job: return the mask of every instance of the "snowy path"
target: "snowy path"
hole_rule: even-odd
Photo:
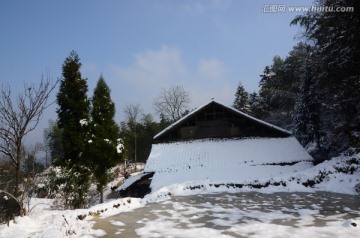
[[[170,200],[157,203],[151,203],[135,210],[110,217],[97,219],[94,229],[101,229],[108,233],[104,237],[153,237],[259,237],[357,237],[360,233],[360,203],[359,196],[330,193],[318,192],[316,193],[276,193],[272,194],[252,193],[228,194],[198,195],[182,197],[174,197]]]

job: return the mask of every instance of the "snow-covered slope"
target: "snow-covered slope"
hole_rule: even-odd
[[[308,154],[294,137],[286,138],[259,138],[237,139],[210,139],[158,144],[154,144],[150,155],[144,170],[146,172],[155,172],[151,185],[152,192],[164,186],[192,181],[201,181],[207,183],[245,183],[255,179],[275,177],[284,174],[288,174],[303,170],[312,167],[312,157]]]

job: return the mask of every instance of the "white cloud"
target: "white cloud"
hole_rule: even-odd
[[[121,67],[113,65],[112,69],[119,80],[127,82],[131,84],[140,85],[138,84],[149,85],[165,83],[170,79],[174,80],[179,79],[188,73],[186,67],[182,62],[180,50],[163,45],[160,50],[155,51],[153,50],[148,50],[142,53],[137,54],[134,56],[135,60],[135,64],[129,67]]]
[[[199,63],[198,70],[199,73],[202,78],[206,78],[215,80],[224,78],[225,74],[225,69],[223,63],[219,60],[215,58],[210,58],[212,59],[201,59]]]
[[[213,97],[217,100],[228,104],[232,102],[234,87],[228,79],[228,71],[222,61],[216,58],[200,59],[195,69],[191,70],[191,65],[186,64],[181,56],[181,51],[177,48],[167,46],[163,45],[159,50],[147,50],[134,56],[134,63],[127,67],[112,65],[111,81],[115,88],[112,91],[119,102],[121,108],[130,103],[135,104],[139,102],[142,106],[145,113],[153,113],[152,102],[158,95],[162,87],[168,87],[171,85],[182,85],[190,93],[191,101],[190,110],[210,101]]]

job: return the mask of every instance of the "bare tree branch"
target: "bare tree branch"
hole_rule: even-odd
[[[128,121],[134,123],[136,123],[138,121],[139,117],[142,113],[142,110],[140,104],[135,104],[137,105],[132,104],[128,104],[123,110],[124,113],[127,120]]]
[[[168,89],[164,88],[163,87],[158,98],[157,97],[153,103],[154,108],[157,112],[158,113],[163,115],[167,118],[172,121],[175,121],[182,117],[182,116],[190,101],[189,93],[181,86],[172,86]]]
[[[6,155],[13,164],[17,173],[17,184],[15,190],[15,196],[18,191],[19,175],[20,165],[22,161],[22,145],[24,137],[30,132],[34,130],[38,124],[45,109],[49,106],[48,101],[50,95],[56,86],[59,80],[57,80],[53,83],[47,78],[42,77],[39,84],[28,84],[24,83],[24,92],[19,94],[17,97],[13,97],[11,89],[9,85],[1,85],[0,94],[0,152]]]

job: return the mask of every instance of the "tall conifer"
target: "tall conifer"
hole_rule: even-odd
[[[107,170],[117,164],[121,158],[119,148],[121,141],[119,141],[119,128],[114,120],[115,112],[115,106],[110,97],[110,90],[102,76],[100,77],[93,94],[92,101],[91,118],[92,116],[91,131],[91,135],[88,141],[89,147],[88,153],[92,160],[93,172],[97,182],[98,191],[100,192],[100,202],[103,202],[103,190],[108,181],[108,177]]]
[[[57,124],[63,133],[62,142],[64,155],[56,163],[64,169],[64,174],[66,174],[65,183],[65,189],[68,194],[73,196],[73,200],[69,201],[74,208],[82,208],[84,204],[85,195],[89,187],[89,179],[90,175],[89,170],[89,161],[85,156],[86,135],[88,131],[87,125],[89,118],[89,101],[87,97],[88,86],[87,85],[87,80],[82,78],[80,71],[81,63],[78,54],[73,50],[65,60],[62,66],[62,73],[63,77],[60,82],[60,89],[57,95],[57,102],[58,106],[57,110],[58,118]]]

